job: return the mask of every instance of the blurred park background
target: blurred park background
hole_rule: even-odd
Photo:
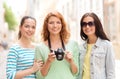
[[[2,73],[0,72],[0,79],[6,79],[5,70],[6,58],[7,52],[8,54],[8,49],[11,45],[15,43],[17,39],[18,30],[20,21],[23,16],[28,15],[35,17],[37,21],[37,27],[35,37],[35,42],[39,42],[40,40],[40,32],[43,22],[44,18],[48,12],[53,11],[51,10],[56,10],[62,13],[70,29],[71,33],[71,39],[76,40],[80,45],[83,42],[80,37],[80,20],[82,15],[87,12],[92,12],[96,13],[99,17],[104,27],[106,33],[110,39],[113,44],[114,50],[115,50],[116,64],[117,62],[116,69],[116,79],[120,79],[120,76],[117,74],[120,73],[120,0],[0,0],[0,70],[1,72],[1,69],[4,69]]]

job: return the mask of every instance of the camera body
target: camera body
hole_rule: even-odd
[[[58,48],[57,51],[54,51],[57,59],[58,60],[60,61],[63,60],[64,56],[64,52],[62,48]]]

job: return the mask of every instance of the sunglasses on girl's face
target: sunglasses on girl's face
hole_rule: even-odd
[[[92,26],[94,26],[94,22],[92,21],[88,21],[90,22],[82,22],[81,25],[82,27],[86,27],[87,25],[91,27]]]

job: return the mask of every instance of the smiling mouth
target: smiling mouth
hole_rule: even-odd
[[[32,36],[34,34],[32,33],[27,33],[27,35]]]

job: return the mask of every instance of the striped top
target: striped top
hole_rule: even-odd
[[[7,79],[14,79],[15,75],[17,71],[24,70],[29,68],[33,65],[34,57],[35,49],[29,48],[24,48],[19,45],[20,44],[16,44],[12,46],[9,51],[7,58],[7,70],[6,68],[7,74]],[[26,76],[25,75],[24,79],[35,79],[35,74],[30,74],[32,75]]]

